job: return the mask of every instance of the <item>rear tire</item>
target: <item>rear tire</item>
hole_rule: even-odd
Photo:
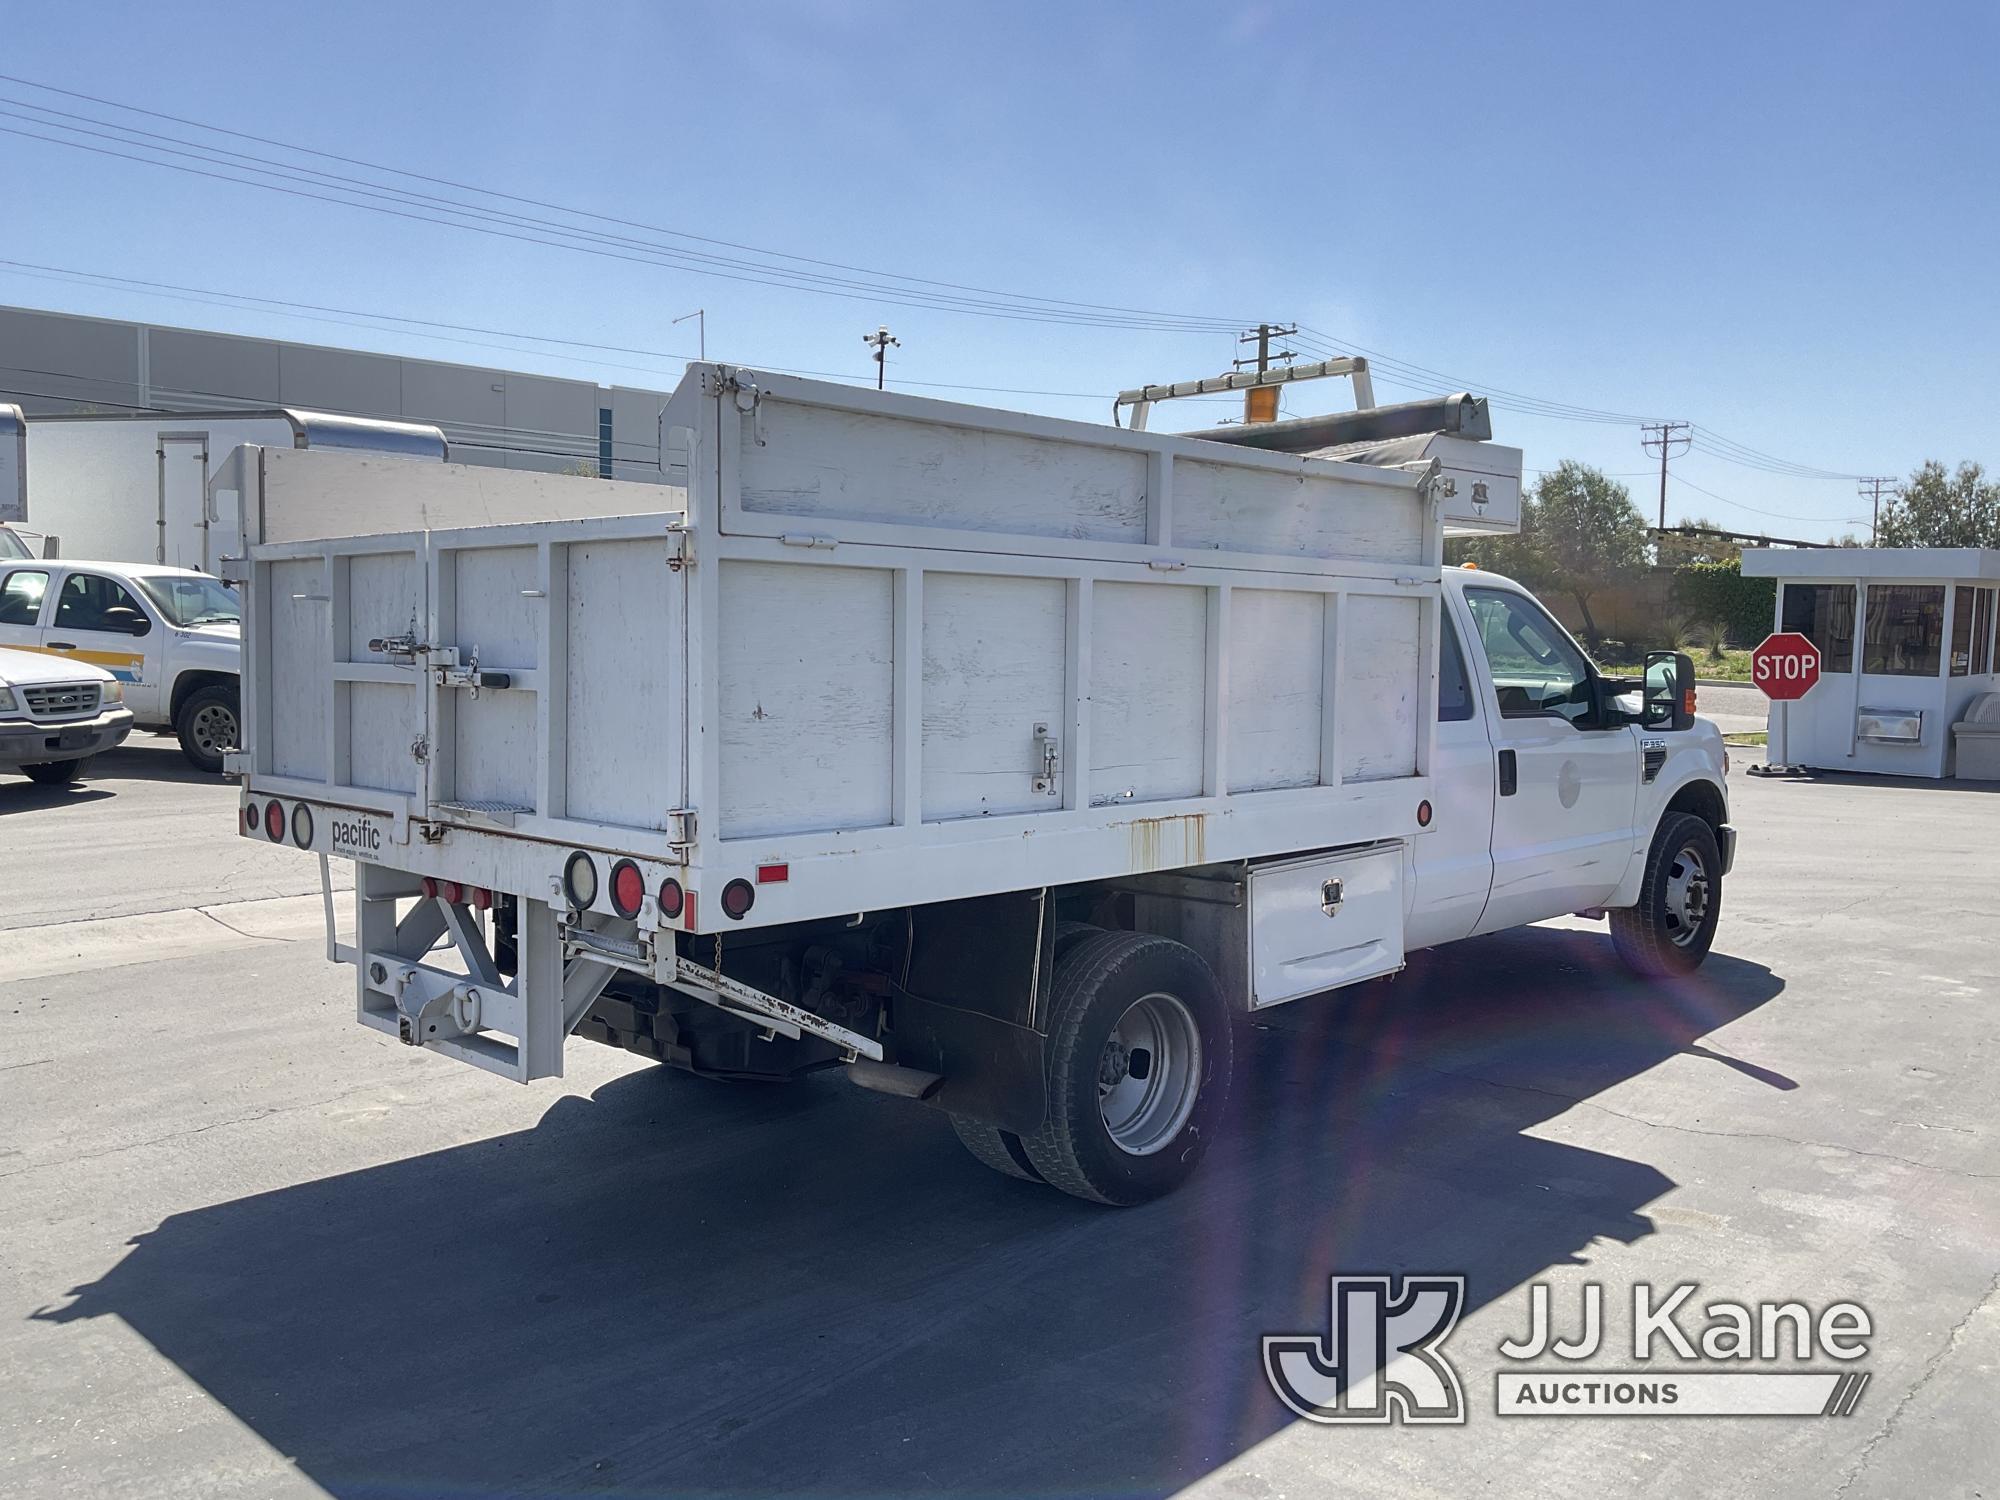
[[[196,690],[183,702],[175,720],[176,733],[186,759],[198,769],[210,773],[219,773],[223,768],[224,752],[241,746],[239,689],[233,685],[212,684]]]
[[[1051,997],[1049,1106],[1042,1128],[1020,1140],[1032,1165],[1051,1186],[1093,1202],[1122,1206],[1143,1203],[1175,1189],[1195,1171],[1221,1123],[1228,1097],[1232,1050],[1231,1018],[1215,978],[1199,954],[1179,943],[1155,935],[1107,931],[1079,940],[1057,965]]]
[[[20,768],[31,780],[40,785],[59,786],[75,784],[81,780],[94,757],[84,757],[79,759],[64,761],[24,765]]]
[[[1028,1156],[1018,1135],[991,1124],[960,1115],[950,1115],[951,1124],[961,1143],[970,1154],[984,1165],[1007,1176],[1038,1183],[1045,1181]]]
[[[1612,938],[1621,959],[1639,976],[1655,979],[1689,974],[1699,967],[1712,947],[1721,909],[1722,864],[1713,828],[1699,816],[1681,813],[1664,816],[1650,847],[1638,902],[1632,907],[1613,910],[1609,915]]]

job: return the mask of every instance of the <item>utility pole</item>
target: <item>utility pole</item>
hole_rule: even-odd
[[[878,390],[885,389],[886,357],[886,349],[891,346],[900,347],[900,340],[893,337],[885,323],[875,333],[863,336],[863,342],[874,347],[873,358],[878,366]]]
[[[1691,444],[1691,424],[1685,421],[1665,421],[1642,424],[1642,448],[1649,454],[1658,454],[1660,461],[1659,529],[1666,529],[1666,493],[1669,457],[1685,453]]]
[[[705,362],[705,309],[698,308],[694,312],[672,320],[672,325],[678,325],[692,318],[698,320],[699,355],[700,361]]]
[[[1875,545],[1879,528],[1879,514],[1882,497],[1886,493],[1893,499],[1898,493],[1895,476],[1867,476],[1860,479],[1857,486],[1857,493],[1871,499],[1872,504],[1870,545]]]
[[[1296,325],[1288,326],[1260,323],[1254,331],[1244,333],[1238,340],[1239,344],[1257,344],[1256,357],[1233,360],[1233,368],[1240,369],[1253,364],[1259,374],[1268,371],[1273,354],[1270,347],[1272,339],[1293,336],[1298,332]],[[1244,422],[1248,424],[1276,421],[1279,404],[1277,386],[1248,388],[1245,392]],[[1295,350],[1279,350],[1275,357],[1289,361],[1296,357]]]

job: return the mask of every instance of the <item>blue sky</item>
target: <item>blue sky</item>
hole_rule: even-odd
[[[1905,474],[1923,458],[2000,460],[1993,388],[2000,321],[1993,271],[2000,240],[2000,6],[1965,5],[1371,6],[1252,0],[1233,5],[514,4],[63,6],[0,0],[0,73],[550,202],[802,256],[1004,291],[1229,319],[1283,318],[1452,377],[1429,387],[1512,391],[1609,412],[1691,419],[1722,443],[1837,473]],[[867,378],[863,333],[886,320],[899,338],[891,379],[1098,394],[964,397],[1095,419],[1122,386],[1214,372],[1236,352],[1224,332],[1075,328],[828,297],[577,253],[291,197],[0,135],[1,256],[22,262],[691,355],[694,329],[669,320],[705,306],[711,356]],[[464,344],[0,270],[0,301],[669,387],[677,367],[657,356]],[[1668,511],[1814,539],[1856,529],[1855,485],[1729,462],[1710,450],[1676,460]],[[1499,411],[1497,436],[1525,447],[1531,468],[1577,457],[1623,477],[1650,515],[1656,484],[1632,426]],[[0,127],[26,129],[18,100],[187,136],[187,129],[0,82]],[[1289,398],[1297,412],[1345,403],[1331,383]],[[1199,425],[1229,408],[1188,406],[1154,425]],[[1419,393],[1382,381],[1382,400]]]

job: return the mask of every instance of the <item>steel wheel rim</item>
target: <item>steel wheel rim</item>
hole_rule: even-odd
[[[1192,1113],[1200,1087],[1202,1055],[1199,1029],[1188,1006],[1176,996],[1155,991],[1131,1003],[1116,1022],[1100,1056],[1098,1079],[1099,1113],[1114,1144],[1129,1155],[1142,1156],[1161,1151],[1174,1140]]]
[[[197,710],[190,722],[191,736],[198,748],[205,752],[216,753],[235,748],[237,737],[237,717],[227,708],[217,704],[208,704]]]
[[[1685,947],[1695,941],[1707,917],[1711,901],[1711,886],[1705,863],[1697,851],[1689,845],[1678,851],[1668,873],[1664,903],[1667,935],[1676,946]]]

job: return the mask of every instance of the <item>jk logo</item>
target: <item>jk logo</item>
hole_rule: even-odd
[[[1384,1275],[1333,1276],[1330,1300],[1330,1336],[1268,1335],[1262,1341],[1266,1377],[1281,1401],[1297,1415],[1319,1423],[1464,1423],[1466,1406],[1457,1372],[1439,1350],[1464,1309],[1464,1276],[1410,1275],[1401,1278],[1400,1295],[1392,1296],[1392,1277]]]

